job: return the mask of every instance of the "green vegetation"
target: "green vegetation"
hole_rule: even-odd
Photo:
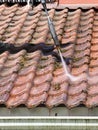
[[[60,84],[55,84],[54,86],[53,84],[54,90],[54,91],[57,90],[61,89],[60,88]]]

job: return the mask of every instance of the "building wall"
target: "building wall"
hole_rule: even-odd
[[[89,109],[85,107],[78,107],[71,109],[70,110],[65,107],[56,107],[50,110],[48,108],[44,107],[38,107],[30,109],[28,109],[25,107],[19,107],[11,109],[8,109],[4,107],[1,107],[0,110],[0,116],[98,116],[98,107],[90,109]]]

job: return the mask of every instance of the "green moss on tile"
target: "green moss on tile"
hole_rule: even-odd
[[[57,90],[61,89],[60,88],[60,84],[55,84],[54,86],[53,84],[54,91]]]

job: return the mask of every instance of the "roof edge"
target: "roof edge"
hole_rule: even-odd
[[[80,7],[81,8],[86,9],[93,8],[98,9],[98,4],[59,4],[59,6],[57,2],[56,2],[52,4],[49,4],[48,2],[47,7],[49,9],[53,9],[51,8],[60,9],[68,8],[71,9],[76,9]],[[40,6],[42,8],[43,8],[41,4]]]

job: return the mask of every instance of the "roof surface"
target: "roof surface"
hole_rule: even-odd
[[[62,4],[98,4],[98,1],[96,0],[59,0],[59,3]]]
[[[90,9],[86,10],[78,9],[74,10],[70,10],[66,8],[66,9],[59,10],[53,9],[49,10],[49,14],[54,23],[57,35],[61,44],[72,43],[67,47],[61,49],[64,57],[70,57],[74,59],[70,66],[69,70],[72,74],[77,76],[82,75],[82,77],[79,81],[74,83],[70,83],[64,73],[61,63],[57,62],[56,58],[50,55],[44,56],[41,51],[31,52],[33,53],[28,53],[24,50],[21,51],[15,54],[11,54],[7,52],[0,54],[0,104],[5,104],[9,108],[16,107],[22,104],[26,105],[26,107],[30,108],[38,106],[41,104],[45,104],[49,108],[51,108],[58,105],[63,104],[69,108],[76,107],[83,103],[87,107],[93,107],[98,105],[98,44],[98,10]],[[21,7],[16,4],[10,7],[4,6],[4,4],[0,6],[0,41],[14,44],[18,46],[25,43],[31,43],[36,44],[42,42],[47,43],[45,44],[50,45],[54,43],[48,29],[47,20],[44,10],[43,12],[38,6],[34,8]],[[87,80],[86,75],[89,74],[90,76],[89,80]]]

